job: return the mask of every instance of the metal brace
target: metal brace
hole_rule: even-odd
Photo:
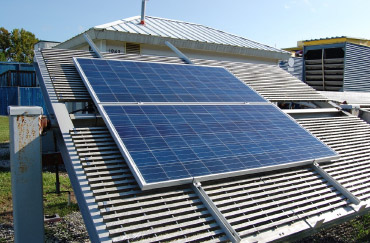
[[[325,171],[321,168],[317,162],[313,162],[313,167],[315,170],[317,172],[335,188],[349,200],[354,205],[350,205],[355,211],[360,212],[364,210],[366,206],[366,204],[359,199],[349,191],[342,185]]]
[[[213,217],[229,238],[231,242],[240,242],[241,240],[240,236],[239,235],[222,214],[217,207],[209,197],[203,189],[200,182],[194,179],[193,182],[192,187],[193,189],[206,207]]]

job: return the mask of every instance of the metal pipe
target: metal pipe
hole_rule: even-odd
[[[102,54],[101,54],[99,49],[98,48],[87,33],[84,33],[83,36],[90,46],[91,48],[99,58],[104,58]]]
[[[140,24],[142,25],[145,25],[145,14],[146,0],[142,0],[141,16],[141,18]]]
[[[165,44],[180,57],[185,63],[189,64],[193,64],[193,63],[189,58],[173,45],[168,41],[165,41]]]

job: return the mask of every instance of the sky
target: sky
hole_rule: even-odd
[[[340,36],[345,36],[370,39],[370,0],[365,0],[147,0],[146,15],[185,21],[204,25],[237,35],[271,46],[279,48],[294,47],[299,40],[304,40]],[[38,39],[43,40],[62,42],[94,26],[134,16],[141,15],[141,0],[62,0],[58,1],[52,0],[0,0],[1,11],[0,18],[0,26],[10,30],[17,28],[22,28],[35,34]]]

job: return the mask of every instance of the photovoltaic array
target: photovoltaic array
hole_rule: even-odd
[[[116,61],[112,60],[90,59],[78,59],[78,62],[94,92],[96,94],[97,102],[265,102],[267,101],[222,67],[208,67],[189,65],[176,65],[156,63]]]
[[[122,140],[139,170],[147,183],[158,182],[224,173],[292,163],[299,161],[313,160],[317,158],[333,156],[333,152],[316,139],[272,105],[182,105],[114,106],[104,105],[105,110],[119,136]]]
[[[141,187],[144,189],[191,182],[195,178],[202,180],[219,178],[246,173],[313,162],[318,159],[329,159],[337,154],[305,130],[276,107],[268,102],[226,70],[218,67],[207,67],[188,65],[152,63],[76,58],[75,63],[95,102],[102,114]]]

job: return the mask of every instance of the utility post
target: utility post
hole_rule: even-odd
[[[13,210],[13,216],[15,243],[31,242],[40,243],[44,243],[44,227],[43,204],[43,193],[41,151],[40,124],[40,119],[43,111],[41,107],[33,106],[28,107],[14,106],[9,106],[8,111],[9,115],[10,149],[11,179]]]

